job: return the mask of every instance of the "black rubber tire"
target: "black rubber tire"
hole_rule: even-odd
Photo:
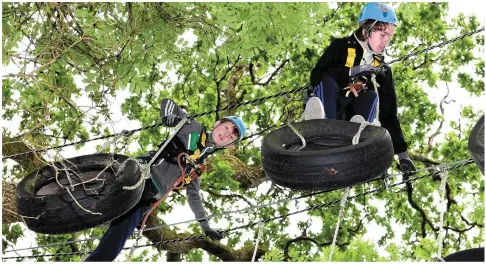
[[[81,206],[93,212],[101,213],[101,215],[88,212],[79,207],[68,192],[57,184],[55,167],[60,168],[64,165],[57,163],[52,166],[45,166],[27,176],[18,184],[16,189],[17,197],[16,201],[18,212],[23,218],[28,228],[38,233],[55,234],[72,233],[96,226],[119,217],[131,209],[140,200],[144,185],[142,184],[134,190],[123,190],[123,186],[131,186],[136,184],[142,175],[136,160],[130,160],[126,162],[125,169],[118,174],[116,172],[128,157],[123,155],[99,153],[91,155],[80,156],[68,159],[64,163],[67,168],[76,172],[84,181],[93,178],[98,174],[105,179],[104,183],[88,184],[84,186],[91,190],[87,191],[82,185],[77,185],[71,190],[71,194]],[[60,171],[57,179],[64,185],[69,186],[68,179],[65,172]],[[73,183],[81,182],[75,175],[71,177]],[[114,159],[115,161],[112,166],[103,171]]]
[[[306,140],[307,146],[299,151],[288,150],[297,145],[301,145],[301,139],[287,126],[274,131],[264,138],[261,149],[263,169],[268,177],[276,184],[293,189],[304,190],[329,190],[343,188],[370,181],[386,172],[392,163],[394,152],[391,138],[387,130],[383,128],[369,125],[362,131],[358,145],[352,145],[352,139],[358,131],[360,124],[337,120],[318,119],[292,124]]]
[[[478,248],[468,249],[456,252],[447,256],[442,259],[447,262],[484,262],[484,247],[480,247],[482,248]]]
[[[473,128],[469,137],[468,141],[468,145],[471,156],[474,161],[480,169],[483,174],[484,174],[484,115],[483,115],[476,124]]]

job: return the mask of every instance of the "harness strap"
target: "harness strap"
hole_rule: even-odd
[[[184,152],[179,154],[177,159],[181,174],[172,185],[171,187],[162,198],[157,201],[146,214],[141,224],[139,235],[141,235],[145,227],[145,223],[149,216],[153,211],[156,208],[166,199],[169,193],[175,189],[180,189],[184,187],[185,183],[189,184],[191,181],[196,179],[205,172],[206,168],[207,168],[205,164],[196,165],[192,160],[188,154]],[[184,168],[181,163],[181,159],[184,155],[195,167],[195,169],[192,169],[188,176],[187,176]]]

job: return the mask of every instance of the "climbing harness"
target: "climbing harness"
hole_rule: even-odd
[[[154,155],[147,165],[148,166],[143,166],[145,167],[143,171],[145,173],[142,173],[139,180],[135,185],[131,186],[124,186],[123,189],[126,190],[131,190],[135,189],[143,183],[143,181],[150,178],[151,167],[153,163],[157,160],[160,155],[171,141],[173,139],[186,123],[189,119],[187,117],[183,117],[176,126],[174,130],[170,135],[167,140],[166,139],[164,143]]]
[[[153,204],[150,210],[146,213],[144,218],[141,224],[141,227],[139,231],[139,237],[143,232],[146,221],[151,213],[165,200],[171,191],[175,189],[179,189],[183,188],[186,182],[188,183],[191,181],[196,179],[206,171],[206,165],[202,164],[195,164],[187,153],[183,152],[178,155],[177,161],[180,169],[181,174],[166,192],[163,197],[159,199],[156,203]],[[187,161],[194,166],[188,175],[186,175],[186,169],[182,165],[182,157],[185,157],[186,161]]]
[[[351,77],[349,82],[348,86],[345,87],[344,90],[348,90],[345,95],[347,97],[349,97],[349,95],[351,92],[357,97],[359,92],[368,90],[368,88],[366,84],[367,78],[364,76],[360,76],[358,77]]]

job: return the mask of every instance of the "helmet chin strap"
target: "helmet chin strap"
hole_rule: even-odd
[[[367,38],[366,41],[367,46],[369,50],[370,51],[374,54],[379,54],[373,50],[369,42],[369,38]]]
[[[371,26],[366,30],[366,40],[369,50],[373,52],[375,55],[376,53],[372,48],[369,42],[369,40],[371,36],[372,30],[374,26],[378,21],[376,19]]]

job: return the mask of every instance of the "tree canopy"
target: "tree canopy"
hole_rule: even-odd
[[[112,2],[106,3],[2,2],[2,65],[19,69],[2,75],[2,119],[19,127],[2,127],[2,156],[10,155],[114,133],[111,126],[116,111],[143,126],[159,123],[159,102],[169,96],[193,114],[231,105],[301,87],[308,83],[311,70],[333,37],[347,36],[357,28],[357,18],[364,3],[238,3]],[[481,107],[465,103],[455,110],[461,114],[459,119],[446,121],[444,108],[456,98],[449,97],[449,87],[462,90],[467,96],[484,98],[484,62],[481,57],[484,51],[484,35],[476,34],[392,65],[399,106],[399,116],[412,159],[418,168],[470,158],[467,142],[470,131],[483,112]],[[437,175],[348,202],[338,235],[333,261],[411,261],[431,260],[436,256],[438,245],[440,197],[438,190],[442,176]],[[224,115],[240,115],[249,128],[249,139],[209,159],[209,171],[203,176],[201,193],[208,214],[218,214],[231,209],[264,204],[309,193],[270,185],[262,169],[259,142],[263,136],[289,122],[298,120],[302,113],[303,93],[294,93],[256,104],[247,105],[197,118],[207,127]],[[264,261],[327,261],[340,206],[331,206],[303,214],[296,225],[290,217],[264,224],[257,257]],[[447,210],[444,217],[445,234],[442,255],[484,245],[484,177],[474,164],[449,172],[446,188]],[[450,19],[448,3],[410,3],[395,4],[399,25],[387,53],[390,58],[396,58],[483,27],[477,17],[461,15]],[[251,261],[258,230],[257,226],[227,233],[224,241],[214,242],[206,238],[183,243],[165,244],[135,252],[130,259],[118,258],[123,261],[155,261],[163,256],[170,260],[200,261],[208,254],[211,261]],[[31,236],[40,245],[101,236],[106,226],[66,235],[45,235],[26,232],[15,208],[15,185],[26,175],[42,165],[47,156],[31,154],[14,158],[15,166],[3,166],[3,183],[2,252],[16,247],[22,237]],[[245,213],[219,216],[209,221],[223,230],[341,198],[342,190],[307,197],[299,202],[287,202]],[[165,129],[157,127],[118,140],[114,152],[133,157],[153,149],[168,135]],[[144,233],[145,242],[184,237],[202,233],[196,222],[186,227],[170,226]],[[185,196],[173,193],[149,220],[149,226],[158,226],[171,220],[163,216],[178,209],[187,202]],[[97,241],[31,250],[35,254],[52,254],[94,250]],[[36,261],[77,261],[83,256],[36,257]],[[439,92],[447,90],[447,95],[436,104],[426,89]],[[381,183],[368,183],[351,189],[356,194],[377,186]],[[377,243],[366,238],[369,231],[381,230]],[[113,109],[118,101],[122,109]],[[397,235],[397,227],[405,231]],[[395,163],[391,172],[398,172]]]

